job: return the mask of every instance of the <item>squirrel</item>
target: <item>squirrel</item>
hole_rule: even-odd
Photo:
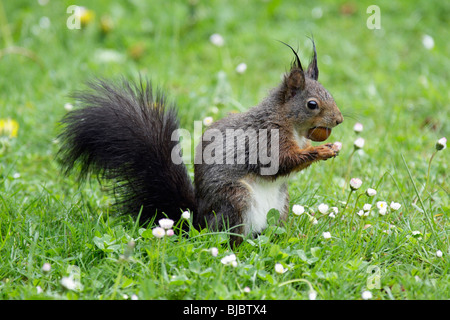
[[[154,89],[149,81],[140,79],[138,84],[123,80],[118,84],[98,79],[88,83],[90,90],[80,91],[73,95],[83,106],[69,112],[61,120],[63,128],[59,136],[61,143],[59,152],[63,173],[67,175],[79,165],[79,178],[84,181],[92,172],[105,180],[114,181],[114,193],[117,197],[116,204],[121,205],[124,211],[136,215],[145,223],[166,217],[178,222],[183,211],[189,210],[193,215],[193,226],[200,228],[208,227],[212,230],[227,230],[231,232],[230,241],[238,246],[245,237],[260,234],[267,226],[267,214],[272,208],[279,211],[281,220],[286,220],[289,210],[288,180],[293,174],[308,167],[314,162],[335,157],[339,152],[339,145],[330,143],[313,147],[309,141],[323,141],[327,139],[332,129],[343,121],[343,117],[332,96],[318,81],[319,74],[315,44],[313,40],[313,56],[305,72],[297,52],[287,44],[294,54],[294,60],[278,86],[270,91],[267,97],[256,106],[243,113],[234,113],[213,123],[206,129],[196,150],[194,166],[194,185],[190,178],[185,164],[173,161],[172,156],[180,150],[179,142],[172,135],[180,127],[175,104],[167,101],[165,93],[160,89]]]

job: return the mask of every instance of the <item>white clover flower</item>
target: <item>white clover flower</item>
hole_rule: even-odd
[[[174,234],[174,230],[173,229],[169,229],[166,231],[166,235],[169,236],[173,236]]]
[[[135,294],[134,293],[131,297],[131,300],[139,300],[138,296]]]
[[[336,142],[334,142],[334,147],[335,145],[337,149],[339,152],[342,148],[342,143],[338,141]]]
[[[69,111],[73,110],[73,105],[71,103],[67,103],[64,105],[64,109],[67,111]]]
[[[218,248],[214,247],[210,249],[210,252],[213,257],[216,257],[218,254]]]
[[[441,258],[443,255],[442,251],[440,250],[439,249],[436,253],[436,256],[439,258]]]
[[[354,145],[355,149],[362,149],[364,147],[365,141],[362,137],[357,138],[354,142]]]
[[[165,219],[160,219],[158,222],[160,226],[161,227],[165,229],[171,229],[173,227],[174,221],[171,219],[163,218]]]
[[[60,282],[63,287],[68,290],[76,290],[78,288],[78,284],[74,281],[72,277],[71,276],[69,277],[63,277]]]
[[[377,193],[378,192],[374,189],[370,188],[369,187],[366,191],[367,196],[372,197],[376,195]]]
[[[157,227],[152,230],[152,234],[157,238],[161,238],[165,236],[165,231],[164,229],[160,227]]]
[[[50,263],[44,263],[42,267],[42,271],[46,273],[50,272],[51,271],[51,267]]]
[[[319,205],[318,208],[319,212],[323,214],[326,214],[328,212],[329,206],[326,204],[323,203]]]
[[[369,291],[364,291],[362,294],[362,299],[367,300],[372,299],[372,297],[373,297],[371,292]]]
[[[252,292],[251,291],[251,289],[247,286],[242,290],[246,293]]]
[[[275,263],[275,272],[280,273],[278,274],[282,274],[286,272],[287,270],[287,268],[284,268],[282,264],[281,263],[277,263],[276,265]]]
[[[310,220],[314,226],[315,225],[318,224],[318,220],[314,217],[311,217]]]
[[[419,231],[412,231],[412,235],[419,240],[423,240],[422,239],[423,234]]]
[[[206,126],[210,126],[213,122],[213,118],[209,116],[207,118],[206,116],[203,120],[203,124]]]
[[[215,33],[211,35],[209,39],[212,44],[219,47],[223,46],[225,42],[223,37],[219,34],[217,33]]]
[[[323,234],[322,234],[325,239],[330,239],[331,237],[331,233],[329,232],[323,232]]]
[[[434,46],[435,45],[434,40],[430,35],[425,34],[422,38],[422,43],[425,48],[429,50],[431,50]]]
[[[330,212],[328,216],[329,217],[334,219],[336,217],[334,213],[335,212]]]
[[[362,181],[358,178],[352,178],[350,181],[350,186],[352,190],[356,190],[360,188],[362,184]]]
[[[331,207],[330,209],[335,213],[333,214],[338,214],[339,210],[338,211],[338,207]]]
[[[210,126],[213,122],[213,118],[210,116],[206,117],[203,120],[203,125],[208,126]]]
[[[371,204],[364,204],[363,209],[365,211],[370,211],[372,206]]]
[[[304,207],[300,205],[293,205],[292,210],[295,215],[300,215],[304,213],[305,211]]]
[[[363,125],[360,123],[356,123],[353,128],[353,129],[355,133],[359,133],[363,131]]]
[[[446,149],[447,138],[443,137],[437,141],[436,145],[436,149],[439,151],[445,149]]]
[[[237,265],[236,259],[236,255],[234,254],[230,254],[232,255],[228,255],[221,259],[221,263],[225,265],[233,265],[233,266]]]
[[[359,210],[357,213],[357,215],[360,215],[358,216],[363,217],[365,213],[363,210]]]
[[[316,300],[317,296],[317,292],[313,290],[311,290],[308,295],[310,301],[311,300]]]
[[[247,67],[246,63],[241,63],[235,68],[237,69],[235,69],[237,73],[241,74],[245,72],[247,68]]]
[[[392,201],[390,205],[390,207],[392,210],[397,211],[399,208],[400,210],[401,205],[402,204],[398,203]]]
[[[189,220],[190,218],[190,212],[188,211],[184,211],[181,216],[183,219]]]
[[[377,207],[379,211],[380,214],[383,215],[386,213],[387,209],[387,203],[384,201],[378,201],[377,203]]]

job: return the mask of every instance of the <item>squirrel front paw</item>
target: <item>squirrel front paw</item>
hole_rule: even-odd
[[[336,157],[339,153],[340,147],[337,145],[332,143],[328,143],[328,144],[321,145],[316,147],[315,150],[318,154],[319,159],[322,160],[326,160],[330,158]]]

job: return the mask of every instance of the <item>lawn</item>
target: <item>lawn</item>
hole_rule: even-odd
[[[0,300],[42,299],[243,299],[392,300],[450,298],[450,228],[448,150],[436,150],[436,142],[449,135],[450,5],[448,1],[287,1],[163,1],[77,1],[86,9],[78,29],[71,10],[72,1],[0,1]],[[273,224],[257,239],[248,239],[234,251],[227,243],[227,233],[190,229],[188,237],[177,235],[156,238],[151,227],[141,227],[132,216],[121,214],[113,206],[114,198],[95,177],[80,186],[75,175],[62,176],[56,155],[59,147],[60,118],[78,104],[69,96],[94,77],[137,80],[142,76],[164,89],[177,105],[182,127],[192,131],[194,121],[212,117],[214,121],[232,112],[240,112],[258,104],[279,81],[292,62],[292,53],[278,39],[299,49],[299,56],[306,65],[312,54],[311,35],[317,47],[321,83],[331,92],[344,116],[344,122],[334,130],[329,140],[343,143],[338,158],[315,164],[292,178],[289,185],[291,210],[288,221],[281,227]],[[372,29],[376,11],[366,11],[371,4],[379,6],[379,29]],[[355,190],[349,186],[351,178],[359,178],[363,184]],[[364,139],[364,145],[353,146],[358,137]],[[366,189],[374,189],[376,194],[367,195]],[[277,212],[269,212],[270,223]],[[362,131],[353,127],[362,123]]]

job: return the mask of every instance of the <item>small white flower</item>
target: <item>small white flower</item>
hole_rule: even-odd
[[[412,231],[412,235],[419,240],[423,240],[422,239],[423,234],[419,231]]]
[[[174,221],[171,219],[163,218],[165,219],[160,219],[158,222],[160,226],[161,227],[165,229],[171,229],[173,227]]]
[[[215,33],[211,35],[209,39],[212,44],[219,47],[223,46],[225,42],[223,37],[219,34],[217,33]]]
[[[73,109],[73,105],[71,103],[67,103],[64,105],[64,109],[67,111],[71,111]]]
[[[173,236],[174,234],[174,233],[173,229],[169,229],[166,231],[166,235],[169,236]]]
[[[378,192],[374,189],[370,188],[369,187],[366,191],[367,196],[372,197],[376,195],[377,193]]]
[[[311,216],[310,220],[314,226],[315,225],[318,224],[318,220],[316,218],[312,217]]]
[[[235,69],[237,73],[241,74],[245,72],[247,68],[247,65],[245,63],[241,63],[235,68],[237,69]]]
[[[213,122],[213,118],[209,116],[207,118],[206,116],[203,120],[203,124],[206,126],[210,126]]]
[[[247,286],[242,290],[246,293],[252,292],[251,291],[251,289]]]
[[[338,208],[336,207],[331,207],[330,209],[335,213],[333,214],[338,214]]]
[[[165,231],[164,229],[160,227],[157,227],[152,230],[152,234],[157,238],[161,238],[165,236]]]
[[[13,176],[14,179],[17,179],[21,177],[20,173],[14,173]]]
[[[50,263],[44,263],[42,267],[42,271],[46,273],[50,272],[51,271],[51,267]]]
[[[439,150],[437,151],[442,150],[446,148],[447,139],[444,137],[442,137],[442,138],[438,140],[436,144],[436,149]]]
[[[332,212],[327,216],[334,219],[336,217],[334,213],[335,212]]]
[[[439,258],[441,258],[443,255],[442,251],[440,250],[439,249],[436,253],[436,256]]]
[[[331,237],[331,233],[329,232],[323,232],[323,234],[322,234],[325,239],[330,239]]]
[[[311,290],[308,295],[310,301],[311,300],[316,300],[317,296],[317,292],[313,290]]]
[[[363,209],[365,211],[370,211],[372,206],[371,204],[364,204]]]
[[[37,294],[41,294],[43,291],[43,289],[39,286],[36,287],[37,293]]]
[[[365,141],[362,137],[360,137],[355,140],[354,145],[355,149],[362,149],[364,147]]]
[[[356,213],[361,217],[363,217],[365,213],[363,210],[360,210]]]
[[[362,184],[362,181],[358,178],[352,178],[350,181],[350,186],[352,190],[356,190],[360,188]]]
[[[334,147],[335,145],[337,149],[339,152],[342,148],[342,143],[338,141],[336,142],[334,142]]]
[[[139,300],[138,296],[135,294],[134,293],[131,297],[131,300]]]
[[[318,208],[319,212],[323,214],[326,214],[328,212],[329,206],[326,204],[323,203],[319,205]]]
[[[189,220],[190,218],[190,212],[188,211],[184,211],[181,216],[182,216],[183,219]]]
[[[390,208],[395,211],[399,209],[400,209],[401,205],[400,203],[392,202],[391,201]]]
[[[211,254],[214,258],[215,257],[218,255],[218,248],[214,247],[210,249]]]
[[[429,50],[431,50],[434,46],[435,45],[434,40],[432,37],[426,34],[422,37],[422,43],[425,48]]]
[[[387,203],[384,201],[378,201],[376,205],[377,205],[377,207],[381,214],[381,211],[384,211],[383,216],[386,213],[387,209]]]
[[[360,123],[356,123],[353,128],[353,129],[355,133],[359,133],[363,131],[363,125]]]
[[[287,268],[284,268],[282,264],[278,263],[276,264],[275,265],[275,272],[280,273],[278,274],[282,274],[286,272],[287,270]]]
[[[75,281],[74,281],[72,277],[63,277],[61,280],[61,285],[68,290],[75,290],[77,289],[77,285]]]
[[[225,265],[233,265],[233,266],[238,263],[236,261],[236,255],[234,254],[230,254],[232,255],[225,256],[225,257],[221,259],[221,263]]]
[[[305,211],[304,207],[300,205],[293,205],[292,210],[295,215],[300,215],[304,213]]]
[[[369,291],[364,291],[362,294],[362,299],[367,300],[372,299],[372,297],[373,297],[371,292]]]

